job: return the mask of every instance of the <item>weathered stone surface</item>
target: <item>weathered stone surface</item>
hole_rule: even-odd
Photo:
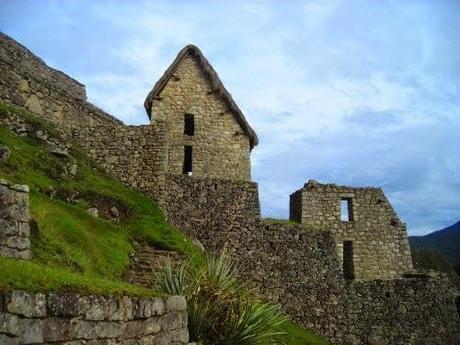
[[[1,145],[0,146],[0,161],[4,160],[2,161],[8,160],[11,152],[9,148],[7,146]]]
[[[19,320],[17,316],[13,314],[7,313],[1,313],[0,316],[0,333],[4,333],[11,336],[15,336],[19,335]]]
[[[0,256],[27,260],[30,259],[30,240],[29,213],[28,186],[16,185],[11,184],[4,180],[0,180]]]
[[[170,296],[166,301],[166,310],[169,311],[183,311],[187,309],[187,304],[185,298],[182,296]]]
[[[165,309],[166,299],[160,297],[150,298],[95,296],[82,296],[72,293],[64,293],[34,294],[21,291],[12,291],[5,294],[6,310],[0,310],[0,340],[23,344],[81,344],[105,344],[148,343],[154,339],[154,343],[183,345],[188,343],[187,318],[187,311],[169,311]],[[169,302],[171,309],[184,308],[181,304],[181,298],[174,297]],[[142,313],[134,313],[140,299],[144,307]]]
[[[35,319],[25,318],[26,319],[21,319],[20,324],[20,344],[39,344],[44,342],[43,333],[43,321],[39,319]]]
[[[87,213],[96,218],[100,217],[99,216],[99,212],[97,208],[89,208],[88,210],[87,208]]]
[[[17,337],[12,337],[4,334],[0,334],[0,344],[5,345],[20,345],[20,339]]]
[[[58,318],[54,318],[50,317],[43,320],[43,334],[44,342],[48,342],[67,341],[72,340],[72,324],[70,319]]]
[[[41,293],[31,293],[23,291],[13,291],[8,297],[6,304],[6,309],[11,313],[21,315],[28,317],[44,317],[46,314],[46,302],[45,295]]]
[[[79,298],[80,296],[74,293],[50,293],[47,297],[47,313],[49,316],[66,317],[73,316],[77,316],[81,315],[80,313]]]

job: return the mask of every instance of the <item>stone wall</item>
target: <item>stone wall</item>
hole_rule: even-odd
[[[86,95],[85,86],[70,77],[63,72],[48,68],[45,63],[26,48],[7,36],[0,32],[0,39],[1,43],[0,48],[0,59],[3,63],[8,65],[10,69],[15,69],[20,74],[39,83],[66,93],[77,99],[86,100]]]
[[[183,59],[174,72],[174,78],[170,79],[161,93],[161,97],[154,100],[152,104],[153,121],[161,120],[168,123],[168,131],[171,137],[167,171],[171,174],[183,175],[184,149],[185,144],[192,146],[193,154],[193,162],[192,171],[194,176],[234,180],[244,180],[249,181],[251,177],[250,164],[250,146],[249,139],[224,101],[214,92],[211,84],[204,76],[202,71],[194,57],[188,56]],[[184,134],[184,114],[194,114],[195,131],[193,136]]]
[[[25,259],[31,259],[30,247],[29,206],[29,198],[28,194],[29,190],[27,186],[11,184],[3,180],[0,180],[0,256],[12,258]]]
[[[352,241],[354,276],[359,279],[366,279],[398,277],[412,269],[412,265],[410,251],[405,224],[401,222],[382,190],[378,188],[357,188],[327,184],[321,184],[310,180],[302,189],[291,195],[290,218],[312,227],[320,229],[329,229],[333,234],[336,242],[338,255],[342,260],[344,256],[344,241]],[[344,198],[349,202],[351,219],[347,221],[341,220],[341,202]]]
[[[21,291],[11,291],[0,295],[0,343],[5,345],[22,344],[124,344],[165,344],[179,345],[188,343],[187,316],[185,299],[179,296],[150,298],[122,297],[84,296],[73,293],[32,293]]]
[[[380,280],[345,280],[341,271],[340,261],[336,252],[334,238],[332,232],[315,230],[302,225],[291,224],[286,222],[272,222],[262,221],[257,228],[243,229],[239,234],[232,237],[233,242],[227,245],[227,251],[237,263],[240,275],[255,285],[260,294],[283,309],[296,322],[326,337],[334,344],[427,344],[457,344],[460,340],[460,319],[454,305],[455,287],[446,276],[442,275]]]
[[[260,211],[257,184],[252,182],[222,180],[216,179],[191,177],[167,174],[165,185],[165,197],[164,208],[168,221],[179,228],[192,238],[199,240],[207,250],[216,253],[224,249],[227,243],[231,242],[231,237],[255,226],[260,220]]]
[[[385,280],[363,281],[354,281],[346,286],[346,294],[343,300],[344,315],[347,322],[346,335],[342,338],[350,343],[375,344],[427,344],[452,345],[460,343],[460,319],[454,304],[455,287],[446,275],[435,275],[430,277],[426,276]]]

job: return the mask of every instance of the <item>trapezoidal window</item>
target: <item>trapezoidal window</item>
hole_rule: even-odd
[[[352,199],[350,198],[342,198],[341,201],[341,220],[344,221],[349,222],[353,221],[353,210]]]
[[[194,115],[192,114],[188,114],[188,113],[184,115],[184,134],[186,135],[193,136],[195,131]]]
[[[186,145],[185,147],[184,145],[184,153],[183,170],[183,174],[191,174],[192,172],[192,154],[193,150],[192,146],[190,146]]]
[[[347,279],[353,279],[355,278],[354,273],[353,250],[353,242],[348,240],[343,242],[343,270],[344,278]]]

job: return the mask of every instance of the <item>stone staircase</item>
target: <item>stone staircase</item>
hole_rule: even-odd
[[[151,287],[156,277],[163,269],[169,265],[176,266],[180,265],[184,259],[184,256],[174,251],[169,251],[157,248],[145,243],[134,243],[135,251],[132,255],[130,266],[124,276],[124,280],[132,284],[147,287]]]

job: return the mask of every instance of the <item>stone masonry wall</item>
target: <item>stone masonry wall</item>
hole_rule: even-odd
[[[29,206],[28,194],[29,190],[27,186],[11,184],[3,180],[0,180],[0,256],[5,257],[29,260],[31,255],[30,247]]]
[[[171,174],[183,174],[184,145],[189,145],[193,147],[193,175],[199,177],[249,181],[251,177],[250,166],[250,146],[248,136],[244,133],[239,124],[222,99],[213,92],[211,84],[204,76],[194,57],[187,56],[174,72],[175,77],[170,79],[161,94],[161,99],[154,100],[152,104],[152,117],[154,121],[161,120],[168,123],[168,131],[171,137],[167,171]],[[184,134],[184,114],[194,114],[195,132],[192,137]]]
[[[260,220],[260,211],[257,184],[252,182],[222,180],[216,179],[191,177],[180,175],[167,174],[165,185],[165,197],[164,208],[168,221],[179,228],[192,238],[199,240],[209,252],[217,253],[224,249],[227,243],[231,242],[231,237],[238,233],[254,227]]]
[[[21,45],[3,34],[0,34],[0,100],[25,108],[55,125],[64,135],[78,143],[90,156],[98,162],[113,176],[119,179],[127,185],[142,191],[157,200],[161,199],[167,162],[168,137],[164,123],[158,121],[151,125],[139,126],[128,126],[86,101],[84,86],[75,81],[63,73],[50,68],[42,61]]]
[[[85,86],[70,77],[63,72],[48,68],[45,63],[26,48],[7,36],[0,32],[0,38],[1,42],[0,49],[0,60],[4,63],[9,65],[11,69],[17,69],[20,74],[29,78],[36,80],[39,84],[43,84],[55,89],[64,91],[69,94],[74,98],[86,100],[86,95]]]
[[[412,265],[410,251],[405,224],[401,222],[388,200],[380,188],[358,188],[339,186],[332,184],[320,184],[314,181],[309,181],[301,190],[291,195],[291,219],[315,228],[330,230],[334,236],[339,257],[343,259],[343,241],[353,241],[353,260],[355,277],[359,279],[368,279],[398,277],[412,269]],[[352,219],[345,221],[341,220],[341,201],[345,198],[350,200],[352,211]]]
[[[0,344],[10,345],[25,344],[114,344],[150,344],[179,345],[188,343],[187,316],[185,299],[180,296],[149,298],[125,297],[82,296],[74,293],[32,293],[21,291],[12,291],[0,294]]]
[[[364,281],[349,281],[344,279],[333,232],[295,223],[261,221],[256,183],[192,178],[185,176],[168,175],[166,179],[166,208],[169,221],[203,244],[208,252],[216,253],[222,251],[230,255],[242,278],[253,284],[264,298],[278,305],[296,322],[328,338],[334,344],[455,344],[458,339],[459,319],[455,309],[452,285],[445,277],[408,278]],[[373,320],[372,326],[367,319]]]
[[[274,223],[263,221],[258,227],[243,230],[239,235],[232,237],[234,242],[227,245],[228,251],[237,264],[240,275],[254,283],[260,293],[271,302],[277,304],[296,322],[328,338],[332,344],[372,344],[376,345],[411,344],[425,345],[442,344],[457,344],[460,340],[460,319],[454,305],[455,287],[445,275],[367,281],[345,280],[342,274],[332,233],[285,222]]]

